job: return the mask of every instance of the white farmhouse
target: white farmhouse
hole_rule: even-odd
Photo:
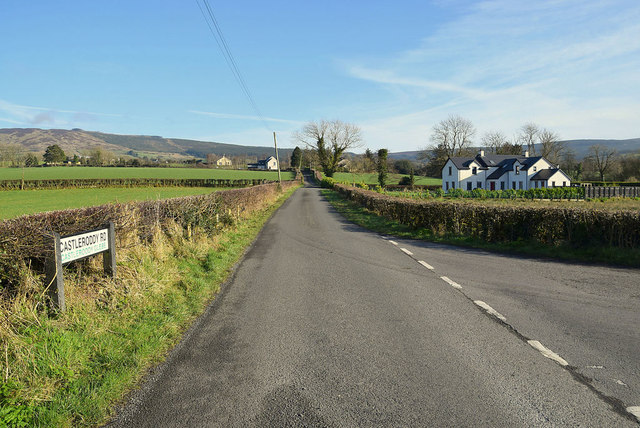
[[[525,190],[535,188],[558,187],[571,186],[571,179],[557,166],[552,165],[548,160],[541,156],[530,157],[526,151],[524,155],[498,155],[492,154],[486,155],[482,149],[475,157],[449,157],[442,170],[442,187],[444,191],[455,189],[471,190],[477,188],[492,190],[521,189]]]
[[[278,168],[278,163],[275,157],[274,156],[270,156],[266,159],[260,160],[256,163],[252,163],[248,165],[249,170],[250,169],[265,170],[277,170]]]
[[[217,166],[221,166],[225,167],[228,166],[232,166],[232,162],[231,159],[227,158],[224,154],[221,158],[216,161]]]

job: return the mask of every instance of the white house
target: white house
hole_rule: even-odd
[[[492,190],[520,189],[525,190],[533,188],[558,187],[571,186],[571,179],[557,166],[552,165],[548,160],[541,156],[530,157],[526,151],[524,155],[500,155],[490,154],[486,155],[482,149],[475,157],[449,157],[442,170],[442,187],[445,191],[458,188],[465,190],[471,190],[477,188]]]
[[[248,165],[249,170],[250,169],[265,170],[277,170],[278,168],[278,164],[276,159],[274,156],[270,156],[266,159],[260,160],[259,159],[257,163],[252,163]]]
[[[221,158],[216,161],[217,166],[232,166],[232,161],[224,155]]]

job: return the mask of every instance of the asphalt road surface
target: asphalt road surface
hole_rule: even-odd
[[[268,223],[223,291],[164,363],[153,371],[112,421],[111,426],[133,427],[198,426],[241,427],[329,426],[334,427],[590,426],[597,427],[639,426],[632,414],[640,404],[640,270],[579,265],[505,256],[414,241],[402,241],[370,232],[346,222],[321,196],[318,188],[306,187],[297,191]]]

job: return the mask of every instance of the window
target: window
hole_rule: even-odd
[[[566,181],[563,181],[563,187],[566,187]]]
[[[523,182],[521,181],[518,182],[518,187],[519,189],[523,189]]]
[[[482,187],[482,181],[477,181],[477,185],[476,187],[481,189]]]
[[[540,187],[543,188],[545,187],[545,182],[543,181],[541,182],[540,183]]]
[[[512,189],[515,190],[516,188],[516,182],[514,181],[512,181]]]
[[[536,172],[537,171],[537,167],[535,166],[533,166],[533,172]]]
[[[520,173],[520,166],[518,165],[515,166],[515,171],[516,175],[519,175]]]
[[[534,181],[534,187],[537,188],[538,188],[538,182],[536,181]]]
[[[505,190],[505,182],[503,181],[501,182],[500,183],[501,190]]]
[[[452,173],[452,168],[450,165],[448,168],[448,175],[450,175],[451,177]]]
[[[467,189],[468,191],[472,190],[472,182],[470,181],[468,182],[467,183]]]
[[[477,174],[477,167],[474,166],[472,169],[472,174],[475,175]]]
[[[449,181],[445,182],[447,192],[449,189],[449,182],[447,182]]]
[[[552,187],[555,187],[555,181],[552,181],[551,185],[552,183]]]
[[[451,183],[451,188],[454,189],[455,189],[455,183],[453,180]]]

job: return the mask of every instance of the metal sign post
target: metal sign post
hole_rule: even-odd
[[[115,278],[116,274],[115,233],[114,223],[110,222],[105,228],[63,237],[54,232],[54,255],[46,261],[46,284],[48,292],[54,307],[61,311],[65,310],[64,284],[62,266],[71,262],[87,258],[97,254],[103,253],[103,265],[105,273]]]

